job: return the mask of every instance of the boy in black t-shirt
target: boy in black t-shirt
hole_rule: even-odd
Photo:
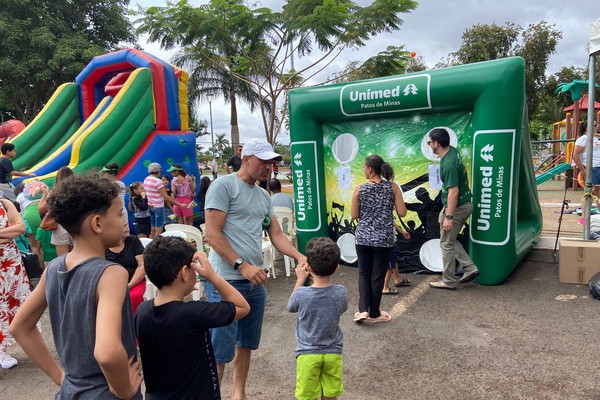
[[[141,355],[146,387],[146,399],[170,398],[185,399],[220,399],[220,391],[209,328],[224,326],[247,315],[250,308],[243,296],[215,272],[204,253],[195,251],[191,245],[180,238],[157,236],[144,250],[144,264],[147,276],[158,289],[157,297],[140,305],[135,316],[135,327]],[[198,301],[183,302],[184,297],[192,291],[197,280],[197,274],[212,283],[225,301],[214,303]]]

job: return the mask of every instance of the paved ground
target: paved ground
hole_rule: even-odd
[[[384,296],[383,309],[390,311],[394,318],[390,323],[373,325],[352,323],[352,316],[357,307],[357,269],[344,267],[334,279],[348,288],[350,308],[343,317],[342,326],[345,335],[344,368],[346,391],[344,399],[600,399],[600,343],[598,336],[600,302],[589,297],[588,287],[558,283],[558,268],[548,251],[535,250],[527,257],[504,284],[492,287],[472,283],[464,285],[454,292],[429,289],[428,282],[436,276],[411,276],[414,286],[400,289],[400,296]],[[293,399],[295,368],[293,354],[295,316],[285,311],[286,302],[294,283],[280,268],[278,278],[268,282],[269,299],[261,348],[254,353],[248,388],[249,399]],[[50,399],[57,388],[24,356],[20,349],[14,348],[21,365],[10,370],[0,370],[0,399]],[[231,376],[227,370],[222,390],[224,399],[229,398]],[[52,343],[46,315],[43,320],[45,338]]]

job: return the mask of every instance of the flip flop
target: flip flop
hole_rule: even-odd
[[[356,312],[353,319],[354,322],[360,323],[368,319],[368,313],[366,312]]]
[[[387,291],[385,290],[382,291],[382,295],[397,295],[398,293],[398,291],[394,289],[390,288]]]
[[[402,278],[402,280],[398,283],[394,283],[394,286],[397,287],[402,287],[409,286],[413,283],[411,281],[406,278]]]
[[[383,311],[381,311],[380,317],[374,318],[369,317],[368,320],[369,322],[374,323],[385,322],[389,322],[392,318],[387,312]]]

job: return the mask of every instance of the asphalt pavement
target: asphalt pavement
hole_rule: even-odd
[[[393,319],[390,323],[358,324],[351,321],[358,302],[357,269],[343,266],[333,280],[348,287],[350,309],[343,315],[341,324],[345,337],[343,357],[345,392],[342,399],[600,399],[600,341],[597,336],[600,325],[600,301],[591,298],[587,286],[558,283],[558,267],[549,251],[533,250],[502,285],[485,287],[475,282],[462,285],[455,291],[429,289],[428,282],[439,277],[434,275],[411,275],[412,286],[399,289],[399,296],[383,296],[382,309],[392,313]],[[293,399],[295,377],[294,338],[295,315],[286,312],[286,303],[294,284],[294,277],[287,278],[280,263],[277,278],[268,282],[268,302],[261,346],[253,355],[247,389],[248,399]],[[12,347],[20,365],[10,370],[0,369],[0,399],[38,400],[52,398],[56,389],[49,379],[31,363],[20,349]],[[223,399],[230,397],[231,370],[228,366],[222,387]],[[42,321],[45,339],[52,346],[51,331],[45,314]]]

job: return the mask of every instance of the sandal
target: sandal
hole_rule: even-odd
[[[413,283],[408,279],[403,277],[399,283],[394,283],[394,286],[397,287],[402,287],[409,286]]]
[[[388,322],[393,318],[387,312],[383,311],[381,311],[380,317],[374,318],[369,317],[368,320],[370,322],[375,323],[384,322]]]
[[[398,291],[397,290],[392,288],[388,288],[388,290],[384,290],[382,291],[382,295],[397,295],[398,293]]]
[[[368,313],[366,312],[356,312],[353,319],[354,322],[360,323],[368,319]]]

